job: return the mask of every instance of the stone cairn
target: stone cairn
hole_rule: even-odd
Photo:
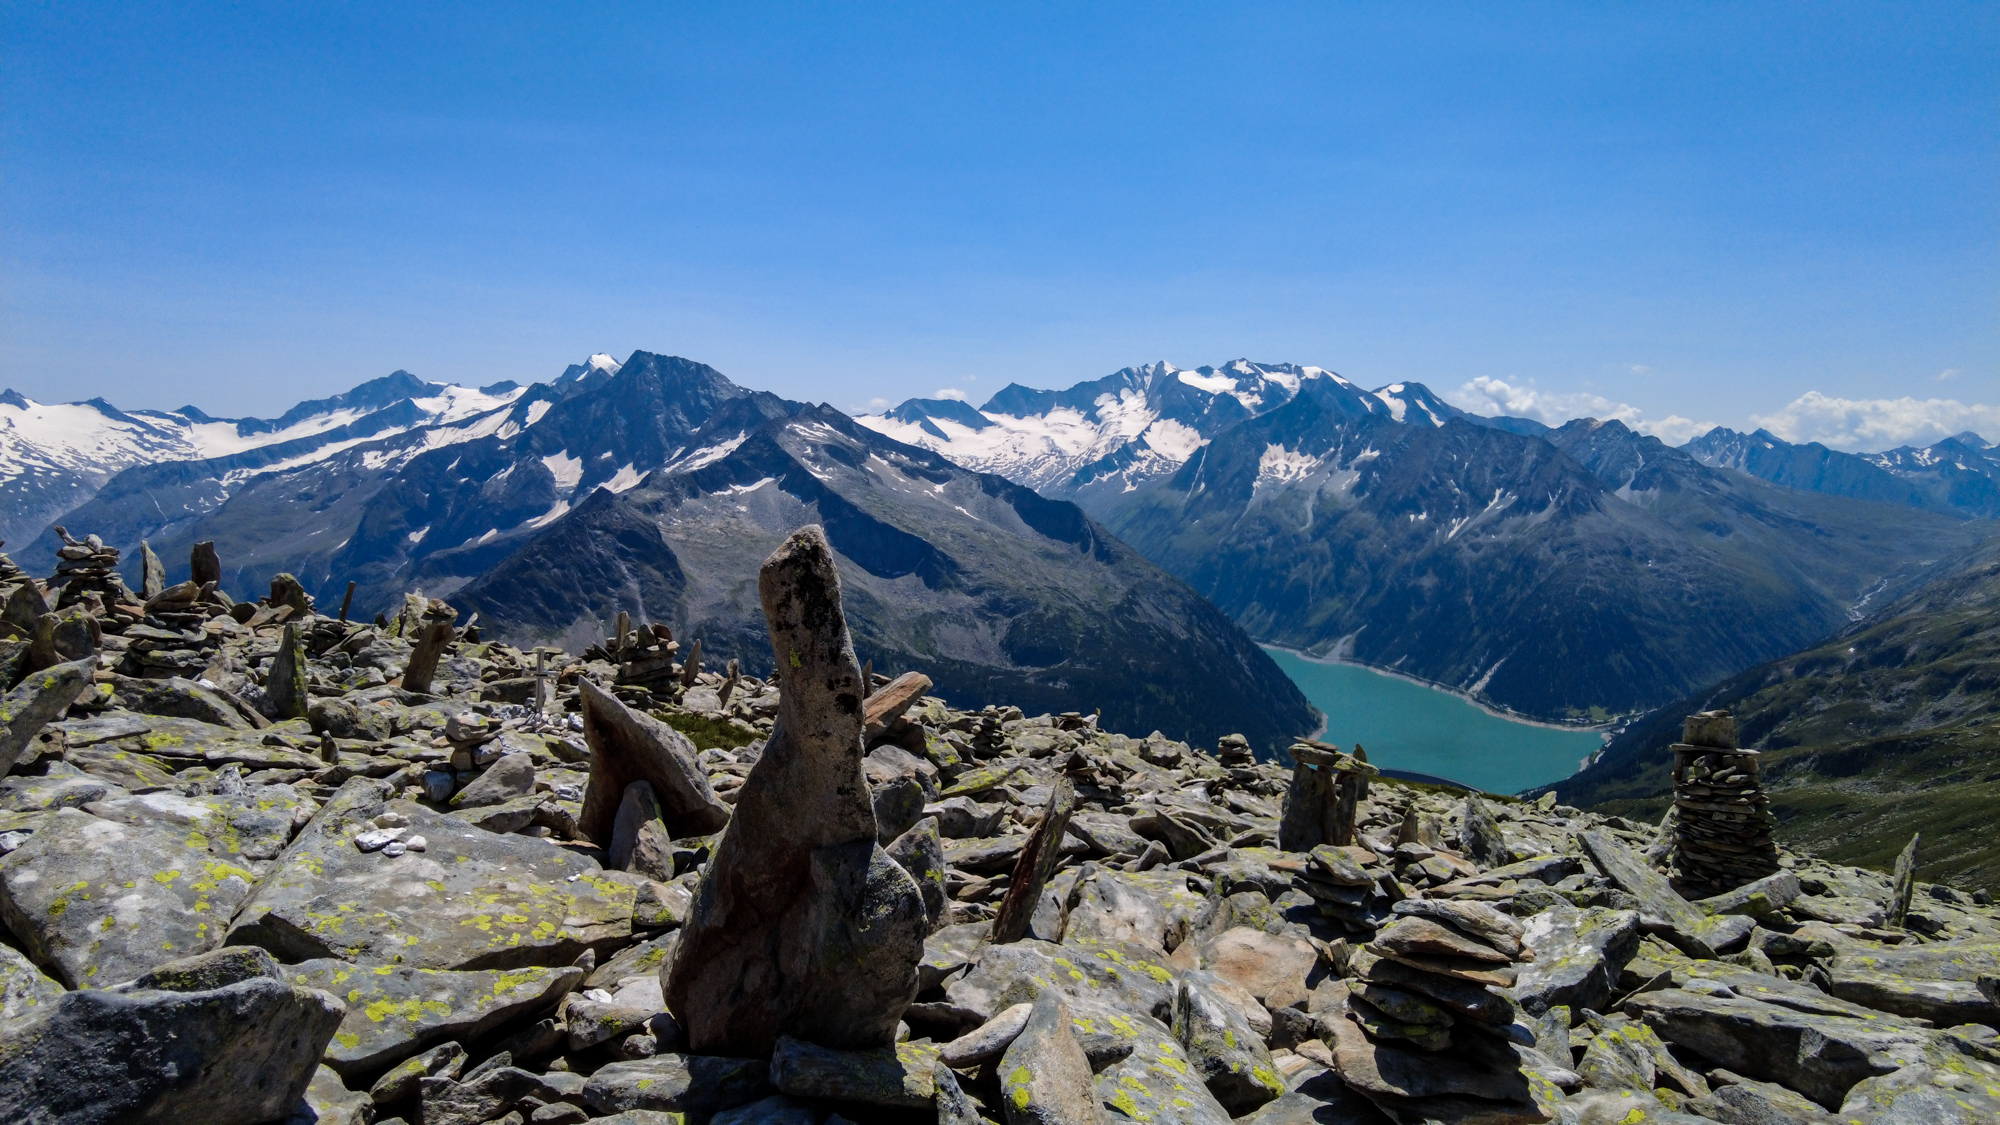
[[[1475,1095],[1495,1120],[1542,1121],[1529,1080],[1508,1041],[1521,1039],[1516,1007],[1500,991],[1516,984],[1518,963],[1532,961],[1521,923],[1491,906],[1467,899],[1410,898],[1395,904],[1395,918],[1353,956],[1344,1016],[1322,1021],[1345,1081],[1406,1120],[1455,1120],[1464,1107],[1463,1094]],[[1435,1094],[1409,1078],[1428,1069],[1456,1072],[1455,1089],[1438,1083]]]
[[[70,537],[63,527],[57,525],[51,529],[60,536],[65,545],[57,550],[58,566],[48,585],[61,590],[56,607],[59,611],[73,605],[86,604],[94,594],[100,606],[108,609],[130,599],[118,570],[119,551],[106,545],[94,534],[81,541]]]
[[[1780,866],[1773,836],[1774,823],[1757,774],[1758,751],[1737,748],[1735,722],[1727,710],[1701,712],[1685,719],[1682,742],[1673,746],[1676,825],[1674,886],[1690,899],[1723,893],[1777,872]]]

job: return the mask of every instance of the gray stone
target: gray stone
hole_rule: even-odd
[[[1170,1019],[1174,994],[1173,975],[1156,950],[1115,942],[1056,945],[1031,939],[1004,945],[984,947],[971,971],[945,987],[951,1003],[985,1020],[1018,1003],[1034,1001],[1044,990],[1054,989],[1075,998],[1095,999],[1122,1010]]]
[[[928,922],[927,932],[932,932],[949,923],[950,915],[947,887],[947,869],[942,842],[934,819],[927,817],[918,821],[885,847],[888,857],[899,865],[916,883],[921,894]]]
[[[1183,973],[1178,983],[1172,1028],[1195,1072],[1223,1107],[1237,1117],[1283,1095],[1287,1089],[1268,1051],[1243,1014],[1216,994],[1216,978],[1202,970]]]
[[[143,538],[140,547],[141,571],[142,577],[140,595],[142,599],[149,600],[156,597],[166,588],[164,564]]]
[[[1498,868],[1514,862],[1514,856],[1502,830],[1482,801],[1475,795],[1467,795],[1462,810],[1462,836],[1467,854],[1483,867]]]
[[[1643,859],[1603,829],[1591,829],[1578,834],[1578,841],[1599,869],[1613,884],[1637,899],[1641,925],[1649,931],[1660,932],[1691,957],[1711,959],[1717,954],[1707,940],[1707,932],[1718,920],[1706,915],[1678,894],[1664,875],[1647,866]]]
[[[565,1007],[568,1043],[570,1051],[581,1051],[622,1036],[640,1028],[657,1012],[657,1008],[625,1006],[615,1002],[606,1002],[577,998]]]
[[[1643,1021],[1664,1039],[1736,1072],[1783,1084],[1830,1110],[1837,1110],[1851,1087],[1863,1079],[1883,1075],[1919,1060],[1929,1034],[1913,1027],[1806,1013],[1748,999],[1672,989],[1636,995],[1625,1002],[1623,1011]]]
[[[983,1125],[977,1105],[964,1091],[952,1069],[941,1060],[933,1062],[932,1078],[936,1093],[936,1117],[938,1125]]]
[[[715,795],[705,775],[696,762],[694,746],[681,733],[659,721],[628,708],[609,693],[585,679],[581,685],[585,737],[591,752],[590,771],[578,828],[588,838],[608,847],[620,803],[629,784],[642,780],[650,784],[674,838],[705,835],[719,831],[730,821],[730,811]]]
[[[1745,915],[1755,918],[1765,918],[1791,904],[1802,893],[1798,876],[1790,871],[1779,871],[1716,896],[1700,900],[1694,905],[1712,915]]]
[[[542,1087],[536,1075],[508,1064],[470,1071],[462,1082],[436,1077],[420,1079],[421,1119],[425,1125],[480,1125],[506,1113]]]
[[[362,1075],[401,1061],[442,1041],[472,1041],[516,1018],[548,1009],[582,980],[584,971],[575,967],[477,971],[451,971],[382,966],[367,968],[339,960],[317,959],[279,969],[289,983],[323,990],[344,998],[350,1010],[327,1048],[326,1062],[344,1076]]]
[[[1534,961],[1522,967],[1509,993],[1529,1015],[1539,1015],[1553,1006],[1602,1008],[1612,996],[1624,967],[1636,951],[1641,937],[1637,912],[1557,905],[1532,917],[1525,926],[1523,942],[1534,954]]]
[[[382,1074],[370,1088],[369,1095],[375,1104],[386,1106],[417,1097],[422,1079],[431,1077],[457,1079],[469,1057],[457,1042],[448,1042],[433,1047],[399,1063]]]
[[[43,671],[31,673],[17,686],[0,698],[0,777],[10,771],[45,725],[55,720],[90,687],[96,664],[95,658],[55,665]]]
[[[669,961],[680,937],[676,931],[625,948],[594,968],[585,982],[585,988],[610,987],[627,978],[642,975],[658,975]]]
[[[629,870],[636,852],[640,849],[642,832],[647,824],[661,821],[662,814],[651,783],[639,779],[626,785],[615,814],[607,851],[610,866],[617,870]],[[670,864],[666,876],[671,878]],[[658,876],[648,873],[649,878]]]
[[[707,866],[679,947],[666,987],[669,1006],[685,1024],[694,1050],[762,1056],[782,1033],[844,1050],[887,1045],[917,989],[916,967],[930,923],[918,885],[877,843],[875,818],[861,764],[864,691],[840,606],[840,587],[831,549],[817,526],[795,533],[765,561],[758,584],[775,655],[785,683],[775,727],[736,800],[734,814]]]
[[[1094,1045],[1102,1052],[1107,1038],[1122,1041],[1122,1056],[1099,1070],[1093,1082],[1101,1104],[1126,1119],[1187,1125],[1221,1125],[1231,1118],[1199,1078],[1188,1055],[1165,1023],[1144,1015],[1126,1012],[1087,1000],[1071,1001],[1071,1025],[1096,1070],[1100,1060],[1090,1054]],[[1107,1113],[1107,1120],[1120,1119]]]
[[[1096,867],[1088,877],[1079,876],[1070,893],[1065,941],[1083,941],[1133,943],[1165,954],[1172,921],[1153,893],[1140,889],[1132,880],[1118,873]]]
[[[1033,1006],[1031,1002],[1022,1002],[1005,1009],[974,1029],[947,1043],[940,1049],[939,1058],[949,1066],[962,1068],[974,1066],[999,1059],[1025,1026]]]
[[[694,1113],[715,1113],[762,1099],[776,1092],[768,1080],[767,1060],[669,1054],[660,1054],[647,1059],[606,1064],[591,1075],[580,1096],[583,1103],[599,1113],[609,1114],[635,1110]]]
[[[529,754],[502,754],[481,774],[457,793],[450,801],[452,808],[469,809],[497,805],[532,795],[535,789],[535,766]]]
[[[1097,1125],[1105,1120],[1088,1059],[1074,1034],[1067,1004],[1058,990],[1048,989],[1036,1000],[1029,1021],[1004,1054],[998,1069],[1007,1125]]]
[[[923,815],[938,818],[941,835],[947,839],[982,839],[995,835],[1006,813],[1005,807],[983,805],[966,796],[955,796],[924,806]]]
[[[231,944],[257,944],[292,962],[328,957],[362,964],[462,970],[569,964],[587,949],[619,945],[630,937],[634,889],[611,880],[590,860],[537,839],[484,832],[409,801],[384,801],[382,783],[356,777],[347,782],[303,831],[238,912],[228,934]],[[410,835],[424,836],[428,850],[395,857],[357,851],[349,835],[386,811],[408,818]]]
[[[310,700],[307,682],[308,659],[295,623],[288,621],[285,625],[276,656],[272,660],[265,683],[264,709],[267,715],[278,720],[308,717]]]
[[[114,791],[105,782],[86,775],[66,763],[54,763],[44,776],[16,776],[0,780],[0,809],[15,812],[50,812],[60,809],[81,807],[111,795]]]
[[[226,861],[275,860],[292,838],[304,801],[291,786],[256,786],[239,795],[186,797],[170,791],[107,798],[89,803],[85,811],[101,819],[140,828],[151,828],[182,833],[184,842]]]
[[[113,823],[70,808],[55,812],[27,843],[0,860],[0,916],[34,959],[72,987],[128,981],[155,965],[219,945],[227,921],[249,894],[256,878],[249,870],[224,862],[193,846],[178,833]]]
[[[188,679],[176,677],[160,680],[116,676],[110,683],[121,707],[134,713],[185,718],[237,730],[250,730],[253,726],[233,706],[219,695]]]
[[[330,734],[337,738],[363,740],[374,742],[387,741],[395,732],[395,711],[392,700],[385,699],[371,700],[348,697],[314,699],[308,710],[309,725],[316,731]]]
[[[831,1100],[889,1108],[928,1109],[934,1104],[936,1089],[932,1070],[940,1055],[936,1046],[908,1042],[864,1050],[835,1050],[787,1037],[779,1037],[771,1059],[770,1080],[782,1092],[799,1097]]]
[[[1703,1117],[1730,1125],[1833,1125],[1835,1119],[1827,1115],[1821,1107],[1799,1094],[1775,1084],[1744,1079],[1728,1085],[1718,1086],[1707,1095],[1690,1101],[1687,1107]]]
[[[1495,1026],[1504,1025],[1513,1019],[1513,1008],[1504,997],[1486,986],[1425,972],[1385,958],[1375,960],[1365,971],[1369,983],[1420,993],[1449,1011],[1455,1017]]]
[[[899,776],[871,786],[871,801],[878,827],[878,841],[886,846],[917,822],[924,815],[925,797],[922,787],[915,777]]]
[[[285,1125],[370,1125],[375,1115],[375,1104],[368,1093],[348,1090],[338,1073],[324,1065],[317,1067],[302,1099],[302,1106],[295,1107],[292,1116],[286,1120]]]
[[[1948,1033],[1926,1047],[1921,1059],[1888,1074],[1860,1081],[1849,1091],[1837,1118],[1843,1122],[1864,1121],[1876,1125],[1986,1125],[2000,1119],[2000,1058],[1991,1051],[1968,1050],[1966,1042]]]
[[[1450,1052],[1431,1052],[1404,1046],[1393,1041],[1373,1042],[1348,1018],[1334,1018],[1324,1021],[1342,1079],[1377,1102],[1461,1096],[1533,1109],[1535,1099],[1518,1050],[1494,1037],[1479,1035],[1459,1036]]]
[[[208,990],[257,978],[284,979],[279,965],[268,951],[252,948],[226,947],[160,964],[131,981],[112,986],[110,990],[115,992],[152,991],[192,992]]]
[[[35,965],[10,945],[0,942],[0,1023],[34,1014],[42,1007],[59,999],[65,992],[63,986],[42,973]]]
[[[200,1121],[206,1125],[258,1125],[285,1117],[307,1089],[321,1053],[343,1016],[343,1007],[334,996],[261,977],[202,992],[72,992],[0,1034],[0,1121],[106,1125]]]

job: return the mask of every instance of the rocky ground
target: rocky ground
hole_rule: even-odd
[[[0,1118],[10,1122],[747,1123],[918,1122],[1992,1122],[2000,1109],[2000,917],[1965,893],[1782,852],[1779,873],[1704,901],[1687,902],[1667,884],[1672,836],[1614,817],[1394,783],[1328,744],[1300,743],[1285,764],[1255,760],[1238,738],[1210,748],[1101,732],[1091,715],[951,710],[914,673],[891,679],[855,667],[825,541],[807,528],[766,561],[758,584],[780,670],[776,683],[707,667],[663,629],[631,626],[580,656],[490,644],[442,603],[411,597],[395,620],[347,624],[282,576],[259,604],[231,604],[197,547],[193,583],[127,593],[101,543],[73,542],[53,585],[3,565],[6,694],[0,701]]]

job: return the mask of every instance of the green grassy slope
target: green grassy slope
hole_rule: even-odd
[[[1919,877],[1964,887],[2000,890],[2000,652],[2000,542],[1990,541],[1939,577],[1845,633],[1812,648],[1748,671],[1635,723],[1609,744],[1598,763],[1553,787],[1564,802],[1644,820],[1662,816],[1671,794],[1669,745],[1677,738],[1680,718],[1690,711],[1723,706],[1737,714],[1741,743],[1765,752],[1763,770],[1784,841],[1841,862],[1886,868],[1912,832],[1923,832]]]

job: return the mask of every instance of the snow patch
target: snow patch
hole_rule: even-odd
[[[541,458],[543,464],[555,479],[556,489],[559,495],[572,494],[582,478],[583,464],[581,458],[570,457],[566,449],[558,453]]]

